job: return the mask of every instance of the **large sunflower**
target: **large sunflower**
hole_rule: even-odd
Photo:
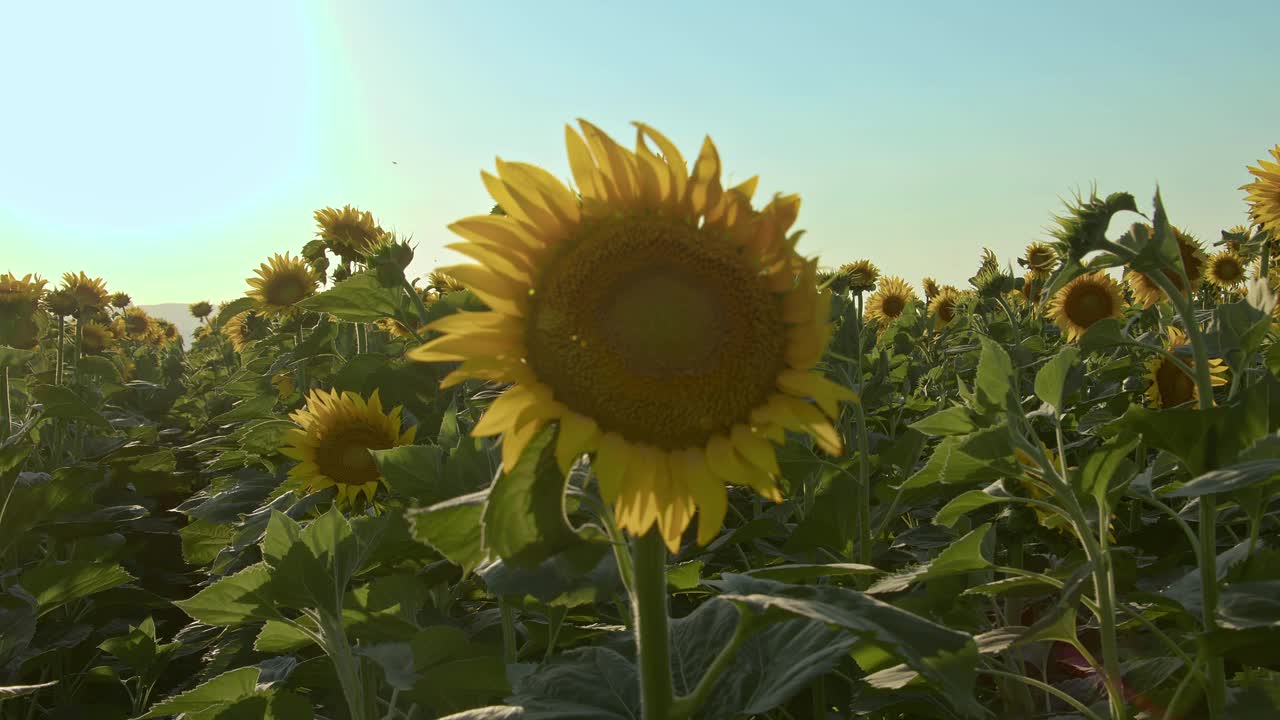
[[[1179,253],[1191,289],[1197,288],[1203,273],[1206,258],[1202,246],[1193,236],[1177,228],[1171,228],[1178,245]],[[1144,308],[1149,308],[1156,304],[1165,300],[1165,294],[1160,288],[1148,275],[1130,269],[1125,275],[1125,280],[1134,296],[1136,302]],[[1188,290],[1180,274],[1168,269],[1161,270],[1174,287],[1183,294],[1187,294]]]
[[[78,306],[74,297],[65,289],[60,288],[51,291],[47,293],[44,299],[44,305],[55,317],[64,318],[73,315],[77,310]]]
[[[844,287],[853,292],[858,293],[870,292],[875,289],[880,276],[880,271],[870,260],[861,259],[856,261],[842,265],[837,272],[837,276],[841,279]]]
[[[899,317],[910,303],[918,299],[913,289],[904,279],[894,276],[887,276],[881,281],[877,290],[868,300],[866,306],[866,314],[869,320],[874,320],[888,323]]]
[[[938,329],[945,328],[953,322],[963,298],[959,290],[951,285],[940,288],[928,307],[935,319],[935,324]]]
[[[46,283],[44,279],[29,274],[19,278],[9,272],[0,276],[0,345],[7,345],[19,349],[28,350],[36,348],[39,344],[40,326],[37,321],[41,301]]]
[[[133,340],[142,340],[148,338],[153,332],[155,328],[155,322],[143,309],[136,307],[127,307],[118,319],[119,330],[121,335]]]
[[[114,308],[121,310],[130,306],[132,302],[130,295],[124,292],[114,292],[109,297],[109,304]]]
[[[817,261],[800,258],[788,233],[800,207],[798,196],[778,196],[760,211],[750,207],[756,178],[730,189],[721,188],[719,155],[708,137],[690,174],[677,147],[652,128],[639,123],[634,153],[584,120],[583,136],[566,129],[569,160],[582,200],[541,167],[497,161],[498,177],[483,173],[484,184],[508,214],[475,216],[455,222],[450,228],[471,242],[450,246],[482,263],[447,269],[493,310],[449,315],[428,327],[445,335],[409,353],[421,361],[463,361],[441,384],[448,387],[470,377],[515,384],[491,405],[472,432],[477,436],[503,435],[503,465],[511,467],[532,438],[547,424],[558,421],[557,461],[566,470],[581,454],[595,452],[593,466],[603,498],[614,506],[620,526],[638,537],[656,525],[669,548],[676,548],[695,511],[700,513],[698,540],[705,544],[719,532],[727,507],[726,483],[745,483],[771,499],[779,499],[774,443],[783,443],[786,429],[808,432],[829,454],[841,452],[841,439],[829,419],[855,394],[814,372],[830,335],[830,294],[816,288]]]
[[[1243,283],[1246,278],[1246,271],[1244,262],[1238,254],[1230,250],[1223,250],[1209,258],[1207,267],[1206,276],[1210,283],[1222,289],[1232,289]]]
[[[283,255],[276,254],[254,271],[256,276],[246,279],[251,288],[246,295],[259,301],[262,311],[269,315],[281,315],[295,313],[297,303],[314,294],[319,281],[309,265],[302,258],[292,257],[288,252]]]
[[[81,351],[86,354],[96,354],[104,352],[110,349],[114,346],[117,337],[115,332],[110,326],[94,321],[85,321],[82,326],[81,345]]]
[[[1060,327],[1068,342],[1073,342],[1081,337],[1094,323],[1107,318],[1118,318],[1122,316],[1123,301],[1120,286],[1114,279],[1102,272],[1093,272],[1075,278],[1057,292],[1049,303],[1048,316]]]
[[[1163,355],[1156,355],[1146,362],[1146,376],[1150,384],[1146,392],[1148,403],[1153,407],[1164,409],[1175,407],[1199,398],[1198,388],[1193,378]],[[1165,348],[1174,353],[1190,368],[1194,369],[1195,363],[1190,352],[1177,352],[1189,346],[1188,338],[1180,329],[1170,327],[1165,342]],[[1209,360],[1211,384],[1215,387],[1225,385],[1227,368],[1223,360],[1215,358]]]
[[[76,305],[76,310],[74,314],[78,317],[84,317],[100,311],[106,307],[109,295],[104,280],[100,278],[90,278],[82,271],[77,274],[65,273],[62,278],[62,288],[73,298]]]
[[[248,310],[231,317],[222,327],[222,333],[231,340],[233,349],[238,353],[244,352],[250,342],[264,338],[268,333],[268,327],[262,315],[252,310]]]
[[[1024,256],[1019,262],[1027,268],[1027,273],[1039,280],[1046,279],[1058,263],[1058,253],[1050,246],[1036,241],[1026,246]]]
[[[416,425],[402,430],[400,406],[384,413],[377,390],[367,401],[356,393],[316,390],[308,394],[306,407],[289,415],[301,428],[289,431],[285,437],[289,444],[279,450],[282,454],[300,461],[288,475],[312,491],[336,486],[338,503],[357,501],[360,495],[371,501],[382,478],[370,450],[383,450],[413,443]]]
[[[188,308],[191,315],[196,319],[203,320],[208,317],[213,313],[213,307],[211,303],[207,301],[199,301],[189,305]]]
[[[1259,161],[1259,167],[1248,167],[1249,173],[1255,177],[1254,181],[1239,188],[1248,191],[1247,201],[1250,205],[1250,214],[1256,223],[1275,234],[1280,234],[1280,143],[1268,152],[1276,162],[1271,162],[1264,159]]]
[[[384,232],[377,224],[371,212],[346,205],[342,209],[326,208],[315,211],[314,216],[318,226],[317,237],[333,252],[347,262],[362,261],[366,255],[379,246]]]

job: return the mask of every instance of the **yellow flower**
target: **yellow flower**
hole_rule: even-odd
[[[64,318],[74,314],[78,307],[75,299],[66,289],[56,289],[46,294],[44,301],[45,305],[49,311],[59,318]]]
[[[267,328],[262,316],[255,311],[251,310],[239,313],[228,320],[222,327],[222,333],[229,338],[235,351],[241,354],[247,347],[250,342],[264,338],[267,333]]]
[[[1058,263],[1058,253],[1050,246],[1036,241],[1026,246],[1022,263],[1026,267],[1029,276],[1033,276],[1038,280],[1042,280],[1048,277]]]
[[[62,278],[63,282],[62,288],[73,298],[76,305],[76,310],[74,314],[78,317],[85,317],[104,309],[108,300],[108,293],[104,281],[100,278],[89,278],[83,271],[77,274],[65,273]]]
[[[883,279],[876,291],[868,300],[866,306],[866,314],[869,320],[885,322],[889,322],[899,317],[910,303],[918,299],[915,292],[902,278],[894,276],[888,276]]]
[[[409,340],[415,339],[424,333],[425,325],[420,322],[416,313],[411,312],[406,323],[392,318],[383,318],[376,323],[389,333],[392,337]],[[439,294],[430,287],[417,289],[425,307],[429,307],[439,298]]]
[[[189,305],[189,311],[193,317],[202,320],[212,314],[213,310],[212,304],[207,301],[200,301]]]
[[[614,507],[620,527],[639,537],[656,526],[669,547],[676,548],[695,511],[699,513],[698,541],[705,544],[719,532],[727,507],[726,483],[743,483],[778,501],[775,443],[783,443],[788,429],[810,433],[829,454],[841,452],[841,439],[829,419],[855,394],[814,372],[830,336],[830,294],[816,288],[817,261],[801,259],[788,232],[799,210],[798,196],[778,196],[760,211],[750,207],[756,178],[730,189],[721,187],[719,155],[708,137],[690,174],[678,149],[656,130],[638,123],[636,151],[627,150],[594,126],[582,120],[583,137],[567,127],[568,158],[582,200],[546,171],[533,165],[497,161],[498,176],[482,174],[488,190],[507,214],[466,217],[450,227],[469,242],[449,246],[483,263],[447,269],[493,310],[453,314],[428,326],[444,335],[409,353],[411,360],[463,362],[441,385],[448,387],[470,377],[513,384],[489,407],[471,434],[502,437],[503,466],[512,467],[532,438],[550,422],[558,422],[557,461],[565,471],[584,453],[595,453],[593,467],[603,498]]]
[[[121,315],[118,321],[119,329],[119,334],[134,340],[141,340],[146,338],[153,332],[155,325],[153,320],[143,309],[136,307],[128,307]]]
[[[0,275],[0,344],[24,350],[34,349],[39,345],[40,326],[37,321],[37,315],[44,292],[45,280],[29,274],[20,279],[10,273]]]
[[[377,390],[367,401],[356,393],[316,390],[308,394],[306,407],[289,415],[301,428],[289,431],[285,436],[288,444],[279,451],[284,455],[300,461],[288,475],[312,492],[336,486],[338,503],[356,502],[362,494],[366,500],[371,500],[382,479],[370,450],[383,450],[413,443],[417,426],[401,430],[401,407],[384,413]]]
[[[297,303],[313,295],[318,284],[318,279],[306,262],[300,258],[291,257],[289,253],[282,255],[276,254],[254,271],[256,276],[246,280],[252,289],[245,294],[259,301],[263,313],[269,315],[283,315],[295,312]]]
[[[132,304],[131,298],[127,293],[121,292],[115,292],[110,295],[109,300],[109,304],[116,309],[123,309]]]
[[[1076,341],[1095,323],[1106,318],[1121,318],[1123,302],[1120,285],[1104,272],[1095,272],[1076,277],[1057,292],[1049,303],[1048,315],[1061,329],[1068,343]]]
[[[1145,363],[1147,380],[1151,383],[1146,392],[1148,402],[1152,407],[1168,409],[1200,398],[1195,380],[1165,356],[1157,354]],[[1165,348],[1174,353],[1190,368],[1194,370],[1195,362],[1190,352],[1177,352],[1190,344],[1182,330],[1170,327],[1165,342]],[[1225,385],[1227,368],[1223,360],[1215,358],[1209,360],[1211,384],[1215,387]]]
[[[1274,234],[1280,234],[1280,143],[1268,152],[1276,162],[1260,160],[1258,167],[1248,167],[1248,172],[1256,178],[1253,182],[1239,188],[1249,192],[1247,199],[1250,205],[1250,215],[1257,223]]]
[[[461,291],[466,289],[464,285],[448,273],[437,270],[428,274],[428,282],[427,289],[433,290],[441,296],[450,292]]]
[[[341,210],[333,208],[325,208],[314,213],[315,220],[319,226],[316,236],[325,243],[328,248],[347,262],[360,261],[369,253],[380,245],[384,232],[375,221],[371,212],[365,212],[346,204]]]
[[[1192,236],[1177,228],[1171,228],[1178,245],[1180,255],[1191,289],[1198,287],[1203,272],[1206,259],[1200,243]],[[1149,308],[1156,304],[1165,300],[1165,294],[1155,282],[1145,274],[1130,269],[1125,275],[1125,280],[1134,296],[1136,302],[1144,308]],[[1181,275],[1168,269],[1161,270],[1176,289],[1184,295],[1188,293],[1188,287],[1184,285]]]
[[[961,292],[956,288],[951,286],[945,286],[938,290],[937,294],[929,304],[929,310],[935,318],[935,324],[938,329],[946,328],[955,319],[958,307],[962,300]]]
[[[87,354],[97,354],[109,350],[114,346],[116,335],[111,327],[95,321],[84,321],[83,326],[81,351]]]
[[[924,277],[922,280],[922,288],[925,295],[925,302],[930,303],[940,293],[940,288],[936,280],[931,277]]]
[[[880,276],[880,270],[868,259],[862,259],[842,265],[836,273],[848,290],[857,293],[870,292],[875,288]]]
[[[1209,258],[1206,275],[1209,281],[1216,286],[1225,289],[1231,289],[1241,284],[1245,280],[1246,272],[1243,261],[1238,254],[1230,250],[1224,250]]]

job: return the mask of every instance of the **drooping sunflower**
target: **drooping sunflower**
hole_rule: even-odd
[[[939,329],[945,328],[953,322],[963,299],[959,290],[951,285],[940,288],[935,296],[928,306],[929,311],[935,317],[935,326]]]
[[[37,319],[46,281],[40,277],[28,274],[20,279],[8,272],[0,276],[0,344],[24,350],[30,350],[38,347],[40,334],[40,325]]]
[[[371,500],[383,478],[369,450],[383,450],[412,443],[416,432],[416,425],[402,430],[400,406],[385,413],[377,391],[367,400],[352,392],[315,390],[308,394],[305,408],[294,412],[289,417],[300,426],[284,435],[288,444],[279,450],[283,455],[301,461],[288,472],[290,477],[313,492],[335,486],[339,503],[351,503],[361,499]]]
[[[74,314],[78,317],[84,317],[103,310],[107,304],[109,295],[103,278],[90,278],[82,271],[77,274],[65,273],[62,278],[62,287],[74,300],[76,304],[76,310]]]
[[[1114,279],[1102,272],[1094,272],[1076,277],[1055,294],[1049,304],[1048,315],[1061,329],[1069,343],[1076,341],[1095,323],[1106,318],[1121,318],[1123,309],[1123,300],[1120,286]]]
[[[285,254],[276,254],[254,271],[256,276],[246,279],[251,288],[246,295],[259,301],[262,311],[268,315],[283,315],[295,313],[295,304],[314,294],[319,280],[304,259]]]
[[[128,307],[120,316],[118,320],[120,335],[133,340],[144,340],[155,330],[155,322],[143,309],[136,307]]]
[[[925,304],[931,303],[934,298],[939,294],[940,288],[937,282],[934,278],[925,276],[922,280],[922,287],[925,297]]]
[[[1171,228],[1178,245],[1180,257],[1191,288],[1197,287],[1203,274],[1206,258],[1201,244],[1191,235],[1175,227]],[[1149,308],[1156,304],[1165,300],[1165,294],[1160,288],[1148,275],[1130,269],[1125,274],[1125,281],[1134,296],[1135,302],[1145,308]],[[1185,295],[1188,291],[1180,274],[1168,269],[1161,270],[1174,287]]]
[[[620,527],[639,537],[655,526],[669,547],[675,547],[697,511],[699,542],[706,543],[720,531],[727,506],[726,483],[745,483],[770,499],[780,499],[774,443],[783,443],[787,429],[810,433],[829,454],[841,452],[841,439],[830,420],[854,394],[814,371],[830,336],[830,294],[816,288],[817,261],[800,257],[788,232],[799,210],[798,196],[779,196],[759,211],[749,204],[757,179],[726,189],[721,186],[719,155],[708,137],[690,174],[677,147],[655,130],[639,123],[634,153],[582,120],[582,135],[566,128],[569,161],[582,200],[541,167],[497,161],[498,176],[482,173],[486,187],[508,214],[468,217],[450,227],[471,242],[450,246],[482,263],[447,269],[493,310],[452,314],[428,327],[445,334],[408,354],[420,361],[463,361],[441,384],[448,387],[470,377],[513,384],[490,406],[472,432],[477,436],[502,435],[503,464],[511,468],[536,433],[555,420],[559,426],[555,458],[565,471],[584,453],[595,453],[592,466],[604,499],[614,507]]]
[[[109,297],[109,304],[114,308],[121,310],[132,304],[132,299],[126,292],[114,292]]]
[[[1232,289],[1243,283],[1246,278],[1246,271],[1244,262],[1238,254],[1230,250],[1223,250],[1209,258],[1207,266],[1206,276],[1210,283],[1222,289]]]
[[[880,277],[880,271],[870,260],[862,259],[842,265],[838,271],[838,275],[843,278],[848,290],[855,293],[865,293],[874,290]]]
[[[267,334],[268,327],[262,315],[252,310],[248,310],[231,317],[222,327],[222,332],[231,341],[233,349],[238,353],[244,352],[250,342],[264,338]]]
[[[443,295],[450,292],[461,291],[466,289],[464,285],[450,274],[437,270],[428,274],[428,280],[427,289],[432,290],[439,295]]]
[[[175,324],[167,320],[161,319],[154,319],[154,327],[153,336],[161,343],[181,342],[181,335],[179,330]]]
[[[114,346],[117,336],[113,329],[109,326],[96,321],[85,321],[82,326],[81,351],[87,354],[98,354],[110,350]]]
[[[59,288],[51,291],[47,293],[44,299],[45,306],[55,317],[64,318],[73,315],[76,311],[78,306],[74,297],[67,290]]]
[[[197,319],[202,320],[210,316],[213,311],[213,307],[211,303],[207,301],[199,301],[189,305],[189,311],[191,315]]]
[[[1156,355],[1145,363],[1147,380],[1150,384],[1145,394],[1150,406],[1163,409],[1175,407],[1199,398],[1198,388],[1194,379],[1164,355]],[[1176,355],[1190,368],[1194,370],[1195,364],[1192,354],[1185,351],[1189,344],[1187,337],[1180,329],[1169,327],[1165,341],[1165,348]],[[1227,384],[1227,367],[1224,361],[1214,357],[1209,361],[1211,385],[1217,387]]]
[[[875,293],[868,299],[865,310],[868,320],[888,323],[899,317],[910,303],[918,299],[913,289],[904,279],[896,276],[886,276],[880,283]]]
[[[380,245],[384,231],[377,224],[371,212],[360,210],[350,205],[346,205],[342,209],[326,208],[315,211],[314,217],[319,227],[316,235],[332,252],[340,257],[346,262],[359,262]]]
[[[1026,246],[1023,259],[1019,262],[1027,268],[1027,274],[1034,277],[1038,280],[1043,280],[1048,277],[1058,263],[1058,253],[1050,246],[1036,241]]]
[[[1276,162],[1260,159],[1258,167],[1248,167],[1249,173],[1255,177],[1254,181],[1239,188],[1248,191],[1247,201],[1250,205],[1250,214],[1255,222],[1275,235],[1280,233],[1280,143],[1268,152]]]

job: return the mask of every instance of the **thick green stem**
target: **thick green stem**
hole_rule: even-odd
[[[8,366],[0,367],[0,441],[8,439],[11,429],[11,415],[9,370]]]
[[[670,660],[666,583],[666,551],[662,537],[655,528],[633,542],[635,585],[632,599],[640,680],[643,720],[669,720],[673,697],[673,690]]]
[[[706,700],[721,675],[727,670],[742,644],[752,635],[754,625],[751,617],[739,607],[739,617],[733,636],[719,652],[698,682],[697,686],[687,695],[676,698],[672,706],[670,717],[674,720],[682,720],[686,718],[692,718]]]
[[[857,497],[858,561],[868,565],[871,561],[873,541],[871,523],[870,500],[869,439],[865,411],[860,398],[854,405],[857,424],[857,436],[859,460]],[[863,387],[863,349],[862,345],[863,319],[863,304],[862,293],[858,291],[855,295],[855,349],[857,376],[857,391],[861,394]]]
[[[341,620],[333,618],[322,611],[317,619],[325,651],[333,665],[348,706],[351,720],[372,720],[372,716],[367,710],[364,685],[359,666],[359,660],[354,654],[345,633]]]

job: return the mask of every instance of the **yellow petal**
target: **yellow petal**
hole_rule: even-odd
[[[495,199],[505,212],[529,231],[543,238],[560,236],[563,229],[558,220],[549,212],[527,197],[513,189],[499,178],[482,171],[482,179],[491,196]]]
[[[503,180],[523,193],[539,200],[555,216],[562,226],[576,225],[580,219],[580,209],[577,197],[557,179],[544,169],[534,165],[524,163],[500,161],[498,165],[499,174]]]
[[[449,334],[466,334],[496,332],[505,333],[518,333],[523,331],[523,323],[519,320],[496,312],[486,311],[482,312],[468,311],[460,311],[429,323],[426,327],[427,330]]]
[[[710,137],[706,137],[690,178],[690,203],[695,213],[702,214],[719,202],[721,193],[720,176],[720,162],[717,151]]]
[[[561,416],[559,423],[559,432],[556,451],[557,462],[562,470],[567,473],[580,455],[588,450],[596,441],[600,434],[598,426],[592,419],[570,411]]]
[[[545,426],[545,422],[531,422],[510,432],[504,434],[502,440],[502,462],[504,470],[509,472],[519,460],[522,453],[536,434]]]
[[[604,189],[596,185],[596,166],[586,143],[570,125],[566,124],[565,131],[567,152],[571,170],[574,180],[583,196],[592,199],[603,200],[608,199]]]
[[[828,417],[834,418],[839,414],[838,402],[858,402],[858,394],[853,390],[812,372],[807,372],[791,369],[784,369],[778,376],[778,387],[786,392],[799,397],[807,397],[813,399]]]
[[[657,520],[659,505],[657,477],[658,456],[655,449],[644,445],[632,445],[624,481],[616,503],[619,525],[637,537],[646,534]]]
[[[736,425],[731,429],[730,438],[734,447],[742,457],[759,469],[770,475],[780,475],[780,469],[777,462],[776,451],[769,441],[754,433],[746,425]]]
[[[451,231],[467,240],[484,245],[498,245],[529,253],[538,253],[546,249],[545,243],[521,228],[519,224],[507,217],[496,215],[483,215],[464,218],[453,223],[448,226]]]
[[[491,403],[470,433],[474,437],[487,437],[501,434],[512,429],[519,414],[528,406],[537,401],[537,397],[524,386],[516,385],[507,390]]]
[[[685,487],[696,503],[699,515],[697,543],[704,545],[716,537],[723,526],[728,504],[727,490],[725,484],[711,472],[705,455],[702,450],[690,448],[672,457],[673,484]]]
[[[599,484],[601,496],[609,503],[613,503],[618,496],[623,483],[627,465],[630,459],[628,443],[617,433],[609,432],[602,435],[593,466]]]
[[[654,140],[662,154],[665,162],[671,170],[671,176],[673,183],[673,199],[677,202],[683,202],[686,196],[689,181],[687,168],[684,159],[676,146],[658,131],[645,124],[636,122],[635,125],[639,131],[638,145],[646,136]]]
[[[668,548],[673,554],[679,552],[681,539],[690,521],[695,508],[693,500],[688,490],[674,481],[671,469],[672,454],[658,451],[655,481],[659,506],[658,523],[661,534]]]
[[[501,276],[481,266],[473,265],[459,265],[440,269],[445,273],[454,277],[469,289],[492,309],[505,314],[520,317],[524,316],[528,300],[529,286]]]
[[[532,277],[529,265],[516,256],[491,249],[475,243],[464,242],[447,244],[446,247],[478,261],[485,267],[494,271],[509,279],[527,286],[532,286]]]
[[[406,359],[422,362],[444,362],[469,359],[475,356],[491,356],[518,358],[524,356],[524,350],[518,339],[507,334],[490,333],[467,335],[445,335],[430,341],[406,353]]]

